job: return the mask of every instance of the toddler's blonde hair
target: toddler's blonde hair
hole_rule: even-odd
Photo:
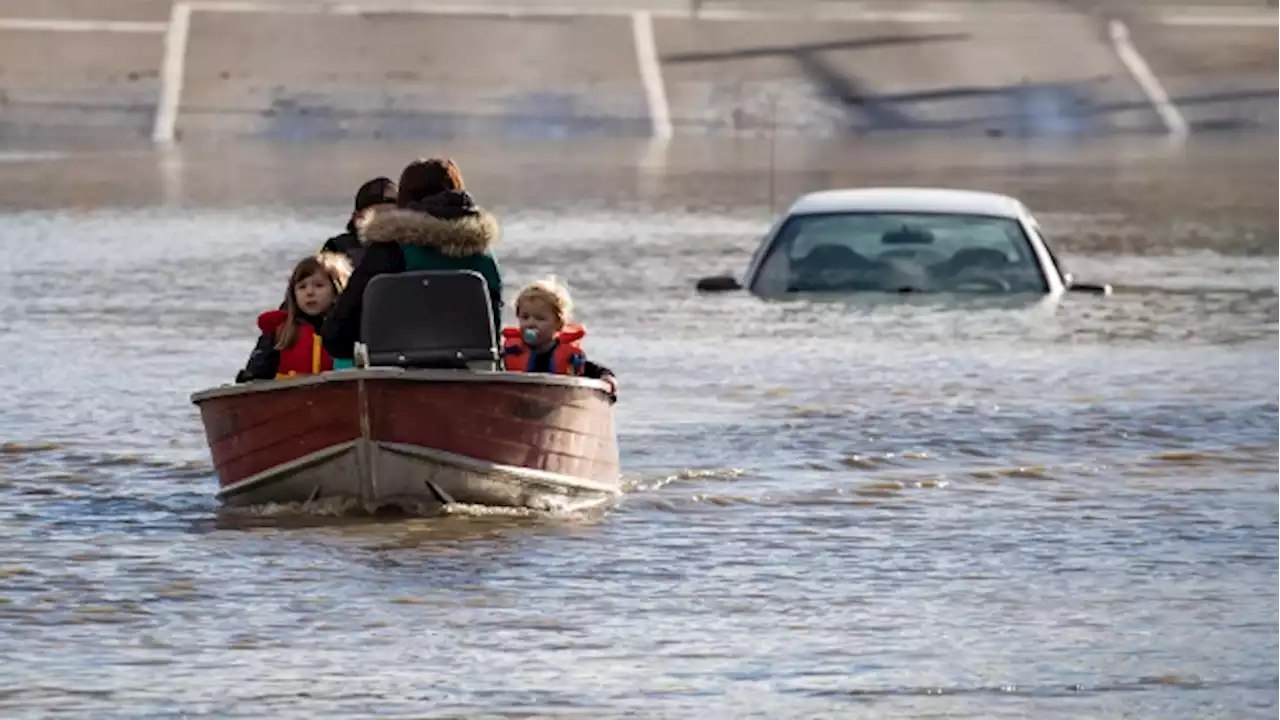
[[[530,284],[521,289],[515,301],[515,308],[518,313],[522,304],[531,300],[540,300],[547,303],[555,312],[561,325],[568,324],[572,318],[573,303],[567,286],[557,278],[552,275]]]

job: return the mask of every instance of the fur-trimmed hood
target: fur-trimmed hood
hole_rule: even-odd
[[[434,208],[412,206],[407,208],[374,209],[358,227],[359,240],[366,245],[377,243],[393,243],[431,247],[446,256],[461,257],[482,253],[489,250],[500,236],[500,225],[496,217],[479,207],[471,206],[460,212],[450,212],[448,217],[439,217],[431,212]]]

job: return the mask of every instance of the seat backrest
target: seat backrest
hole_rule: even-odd
[[[953,275],[967,268],[983,268],[997,270],[1009,266],[1010,264],[1005,254],[992,248],[968,247],[957,251],[946,263],[944,269]]]
[[[366,350],[369,365],[421,368],[445,368],[496,369],[500,358],[487,282],[478,272],[468,271],[424,271],[377,275],[369,283],[364,291],[360,336]]]

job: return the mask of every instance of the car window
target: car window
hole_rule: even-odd
[[[1047,284],[1021,225],[1016,220],[987,216],[922,213],[833,213],[795,216],[782,225],[762,264],[753,289],[765,295],[789,292],[922,291],[1046,292]]]

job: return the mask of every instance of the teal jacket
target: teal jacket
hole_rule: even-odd
[[[496,258],[489,250],[474,254],[459,256],[446,255],[437,248],[415,245],[401,246],[405,259],[405,271],[441,271],[472,270],[482,275],[487,282],[495,323],[500,323],[503,303],[502,296],[503,288],[500,270]]]
[[[372,278],[380,274],[432,270],[473,270],[483,276],[487,282],[496,331],[502,323],[503,289],[500,267],[491,250],[500,235],[500,225],[493,215],[473,203],[465,192],[444,193],[431,204],[377,210],[358,230],[365,251],[334,307],[325,318],[321,332],[325,349],[336,359],[351,358],[353,345],[359,338],[364,289]]]

